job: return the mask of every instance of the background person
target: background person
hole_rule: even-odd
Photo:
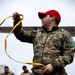
[[[31,74],[25,65],[22,67],[23,71],[21,74],[22,75],[30,75]]]
[[[4,72],[0,75],[15,75],[11,72],[9,72],[9,68],[10,67],[6,66],[4,68]]]

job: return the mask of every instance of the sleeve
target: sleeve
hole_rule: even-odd
[[[15,75],[13,72],[12,75]]]
[[[33,40],[36,34],[36,30],[23,30],[22,25],[22,24],[21,22],[19,26],[15,28],[14,33],[14,34],[18,40],[22,41],[23,42],[33,43]],[[16,22],[15,20],[14,22],[14,26],[18,21]]]
[[[52,65],[54,69],[58,69],[57,68],[59,69],[64,67],[69,64],[73,62],[74,55],[75,49],[75,43],[69,32],[67,33],[66,33],[62,36],[64,36],[63,41],[63,51],[64,49],[62,57],[61,55],[56,59],[55,59],[53,63],[52,61]]]
[[[19,74],[22,75],[23,75],[23,73]]]

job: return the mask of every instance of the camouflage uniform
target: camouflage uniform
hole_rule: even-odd
[[[28,71],[29,72],[23,72],[19,75],[30,75],[32,74]]]
[[[9,72],[7,73],[3,73],[0,75],[15,75],[13,73]]]
[[[69,32],[63,29],[58,28],[60,27],[55,27],[51,30],[53,31],[46,31],[46,30],[42,28],[43,29],[33,30],[28,30],[30,31],[26,30],[24,31],[21,27],[22,23],[21,25],[17,27],[14,31],[14,33],[17,38],[18,39],[23,42],[33,43],[34,53],[33,62],[36,62],[41,63],[45,65],[49,64],[53,64],[52,65],[54,69],[54,71],[50,74],[48,75],[67,75],[67,73],[65,71],[64,67],[68,64],[72,63],[74,55],[75,48],[75,44],[74,41],[71,36]],[[41,75],[42,71],[43,70],[41,66],[37,66],[36,68],[35,65],[32,69],[32,70],[34,74],[35,75]],[[14,26],[16,23],[18,22],[14,22]]]

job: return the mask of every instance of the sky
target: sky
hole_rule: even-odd
[[[51,9],[54,9],[60,12],[61,16],[61,18],[62,18],[60,23],[59,26],[75,26],[75,0],[0,0],[0,22],[5,18],[12,15],[15,12],[17,12],[24,15],[23,26],[41,26],[41,22],[39,18],[38,17],[38,12],[42,12],[40,11],[44,12]],[[7,39],[7,46],[8,54],[15,59],[19,61],[30,62],[32,62],[33,56],[34,55],[33,52],[33,45],[25,42],[21,42],[15,38],[15,37],[12,33]],[[24,64],[21,64],[14,61],[9,58],[6,54],[4,50],[4,40],[7,34],[5,33],[0,33],[0,65],[4,65],[2,64],[9,66],[10,68],[16,75],[20,75],[20,74],[22,71],[22,67]],[[66,66],[65,68],[68,74],[69,75],[74,75],[75,73],[74,68],[75,70],[75,57],[74,60],[72,64]],[[7,19],[2,26],[13,26],[13,22],[12,18],[8,19]],[[31,72],[31,67],[33,66],[25,64],[28,68]]]

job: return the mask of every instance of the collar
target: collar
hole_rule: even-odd
[[[24,73],[29,73],[28,69],[27,71],[24,71]]]
[[[54,26],[51,31],[47,31],[47,29],[43,27],[42,28],[42,32],[44,32],[48,33],[53,32],[59,29],[59,28],[60,27]]]

